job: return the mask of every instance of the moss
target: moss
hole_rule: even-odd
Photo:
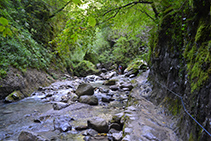
[[[200,24],[198,25],[200,25],[195,36],[195,42],[201,42],[206,41],[206,37],[207,39],[210,35],[211,37],[210,33],[211,25],[206,25],[206,23],[205,23],[201,20]]]
[[[194,141],[194,140],[193,136],[192,131],[189,136],[189,137],[188,141]]]
[[[147,66],[144,62],[143,60],[135,60],[137,61],[133,61],[132,64],[131,62],[127,68],[128,71],[133,70],[133,74],[134,72],[135,74],[141,69],[146,69],[147,67]]]
[[[88,61],[84,60],[77,65],[76,66],[73,71],[74,71],[74,74],[78,76],[86,76],[90,74],[97,74],[99,72],[96,68],[95,70],[95,65]]]
[[[188,61],[187,66],[187,67],[189,78],[191,81],[191,90],[192,92],[195,90],[199,89],[208,79],[211,73],[211,66],[210,68],[211,60],[211,56],[210,52],[211,46],[211,41],[207,42],[205,42],[197,49],[196,45],[193,46],[191,50],[185,50],[184,55],[187,61]]]

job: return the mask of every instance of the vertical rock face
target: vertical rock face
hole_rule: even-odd
[[[211,28],[210,1],[206,0],[204,2],[199,0],[193,0],[193,7],[189,8],[193,12],[177,12],[173,14],[166,14],[161,23],[158,31],[156,35],[154,35],[151,44],[151,50],[150,65],[151,67],[150,78],[153,83],[154,88],[151,99],[154,103],[159,104],[161,103],[167,107],[169,113],[173,115],[177,116],[179,129],[177,132],[182,136],[183,140],[211,140],[211,137],[198,126],[185,112],[182,106],[181,99],[162,86],[165,86],[172,91],[181,95],[187,110],[190,114],[210,132],[211,132],[211,112],[211,75],[210,70],[211,58],[210,54],[211,50]],[[181,9],[189,9],[184,7]],[[184,25],[186,29],[183,29]]]

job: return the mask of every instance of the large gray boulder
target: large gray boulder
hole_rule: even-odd
[[[96,96],[92,95],[92,96],[85,95],[83,96],[82,96],[79,98],[79,102],[84,103],[91,105],[98,105],[98,98]]]
[[[96,117],[87,121],[88,127],[93,129],[99,132],[100,133],[107,133],[109,129],[109,128],[108,124],[106,120],[98,117]]]
[[[93,95],[94,93],[94,89],[90,84],[82,83],[84,84],[80,84],[76,90],[76,93],[79,97],[85,95]]]
[[[19,133],[18,141],[50,141],[50,140],[43,136],[39,135],[38,134],[31,131],[30,131],[24,130],[26,131],[21,131],[20,135]]]

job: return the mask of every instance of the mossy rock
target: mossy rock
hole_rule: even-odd
[[[98,74],[99,72],[99,70],[95,69],[95,65],[92,63],[88,61],[84,60],[78,64],[74,69],[73,72],[74,70],[74,75],[79,76],[85,77],[86,76],[92,74]]]
[[[132,71],[132,74],[136,74],[140,71],[138,70],[146,70],[147,68],[147,64],[142,60],[138,60],[134,61],[130,64],[129,65],[126,69],[125,71],[127,72]]]
[[[15,102],[13,101],[19,100],[24,98],[24,95],[19,91],[15,91],[9,95],[5,98],[5,102],[10,102],[8,103],[13,102]]]

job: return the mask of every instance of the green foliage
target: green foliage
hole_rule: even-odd
[[[8,0],[6,1],[0,1],[1,6],[0,13],[0,27],[1,31],[0,36],[0,77],[5,77],[8,70],[9,66],[15,67],[24,72],[28,67],[40,69],[48,69],[52,56],[50,47],[45,46],[46,40],[49,40],[47,33],[49,33],[49,23],[45,22],[43,18],[47,16],[49,12],[45,10],[46,5],[41,1],[22,1],[16,0],[12,1]]]
[[[10,27],[9,24],[8,20],[2,17],[0,17],[0,32],[1,32],[3,37],[6,37],[7,35],[11,36],[12,34],[12,32],[9,27]]]

